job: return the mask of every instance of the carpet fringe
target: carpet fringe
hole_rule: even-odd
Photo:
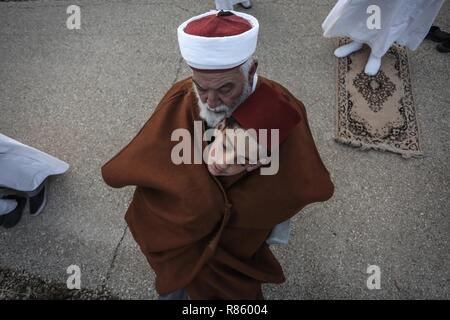
[[[416,158],[421,158],[425,155],[422,151],[406,150],[401,150],[385,144],[367,144],[357,141],[346,139],[341,137],[337,138],[335,136],[334,140],[342,144],[348,145],[352,147],[357,148],[362,151],[367,151],[372,150],[383,151],[383,152],[387,151],[399,154],[405,159]]]

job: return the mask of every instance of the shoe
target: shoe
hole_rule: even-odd
[[[6,214],[2,214],[1,216],[0,214],[0,226],[3,224],[5,217]],[[0,195],[0,200],[3,199]],[[16,205],[17,207],[17,204]]]
[[[436,42],[439,42],[450,41],[450,33],[445,32],[440,30],[440,28],[436,26],[432,26],[426,37],[426,39]]]
[[[3,220],[3,227],[7,228],[11,228],[18,224],[22,216],[23,211],[26,204],[27,200],[25,197],[21,197],[13,195],[5,197],[5,199],[13,199],[17,201],[17,205],[15,209],[11,212],[5,215],[3,215],[4,219]]]
[[[443,42],[437,45],[436,49],[440,52],[443,53],[449,53],[450,51],[450,39],[449,41]]]
[[[238,4],[245,9],[251,9],[252,7],[252,2],[249,0],[245,1],[243,1],[240,3]]]
[[[45,183],[43,183],[43,185],[40,191],[35,196],[29,197],[29,209],[30,215],[35,216],[39,215],[43,210],[45,207],[47,200],[47,188]]]

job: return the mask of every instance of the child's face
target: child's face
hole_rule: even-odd
[[[242,151],[237,147],[237,137],[234,135],[235,141],[233,142],[229,139],[233,138],[226,134],[226,129],[230,130],[234,130],[238,128],[237,126],[230,128],[226,128],[225,121],[224,119],[218,126],[217,128],[222,134],[217,135],[215,140],[211,143],[209,153],[209,158],[214,159],[211,164],[208,164],[208,169],[211,174],[217,176],[229,176],[238,174],[247,171],[251,171],[259,167],[261,164],[250,164],[248,159],[249,153],[249,149],[247,146],[244,154],[238,154]],[[219,157],[221,149],[223,155],[220,160]],[[241,163],[245,161],[245,164],[237,164],[239,159]],[[238,134],[240,130],[234,132]]]

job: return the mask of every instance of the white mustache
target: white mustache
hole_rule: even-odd
[[[210,108],[208,104],[204,104],[209,111],[216,113],[221,113],[226,112],[229,108],[227,106],[223,105],[224,104],[218,106],[213,109],[214,108]]]

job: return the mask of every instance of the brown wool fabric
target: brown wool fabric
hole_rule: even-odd
[[[209,174],[206,164],[190,164],[174,165],[171,160],[171,150],[179,141],[171,141],[171,134],[175,129],[184,128],[194,135],[194,120],[200,120],[191,78],[178,82],[167,92],[151,117],[133,140],[121,151],[102,167],[102,174],[106,183],[112,187],[137,186],[131,203],[126,213],[125,218],[131,232],[156,275],[155,286],[160,295],[185,287],[191,299],[262,299],[261,283],[283,283],[285,279],[281,266],[270,250],[265,241],[274,226],[292,217],[308,204],[327,200],[332,196],[334,189],[329,173],[321,160],[311,134],[304,105],[280,85],[262,77],[258,77],[261,83],[271,94],[287,97],[291,107],[300,114],[301,120],[280,147],[280,162],[278,174],[271,176],[260,175],[258,170],[234,176],[217,178]],[[265,101],[255,101],[255,106]],[[202,149],[208,145],[203,141]]]

